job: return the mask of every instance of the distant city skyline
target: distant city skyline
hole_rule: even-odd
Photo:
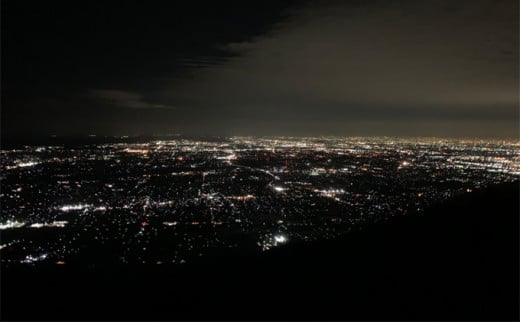
[[[40,136],[165,134],[243,136],[318,136],[323,135],[519,139],[519,121],[518,0],[439,1],[303,1],[189,3],[142,3],[87,1],[26,2],[7,0],[2,2],[2,143],[21,137]]]

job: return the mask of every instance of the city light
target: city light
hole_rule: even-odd
[[[15,228],[19,228],[24,226],[26,224],[23,222],[9,220],[4,223],[0,223],[0,230],[10,229]]]
[[[276,235],[274,238],[276,243],[278,243],[282,244],[286,242],[287,242],[287,238],[283,235]]]
[[[77,204],[73,205],[66,205],[59,207],[60,210],[64,212],[66,212],[78,210],[82,210],[86,208],[90,207],[90,205],[84,204]]]
[[[16,235],[2,237],[2,263],[67,262],[70,257],[80,258],[91,243],[117,250],[114,257],[123,263],[185,263],[215,250],[234,248],[251,248],[251,243],[260,251],[267,251],[286,244],[339,238],[360,225],[387,220],[395,216],[425,210],[430,206],[447,201],[461,194],[469,194],[493,184],[516,181],[520,172],[520,145],[515,142],[494,142],[427,139],[311,137],[304,138],[288,137],[269,138],[233,137],[210,141],[186,139],[162,140],[139,143],[106,143],[69,149],[57,146],[33,147],[1,152],[5,164],[16,167],[3,167],[1,230],[16,230]],[[156,241],[164,241],[164,249],[156,253],[151,246]]]

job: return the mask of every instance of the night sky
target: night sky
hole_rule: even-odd
[[[291,2],[275,1],[200,2],[196,1],[36,1],[2,0],[2,101],[1,112],[3,140],[20,136],[75,135],[197,134],[210,135],[366,135],[518,138],[519,113],[518,0],[431,0]]]

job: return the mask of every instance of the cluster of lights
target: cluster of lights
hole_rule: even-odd
[[[26,223],[17,221],[9,220],[4,223],[0,223],[0,230],[10,229],[15,228],[19,228],[24,226],[25,224]]]
[[[9,170],[19,168],[25,168],[34,166],[39,164],[39,162],[31,161],[29,162],[20,162],[14,165],[6,166],[6,169]]]
[[[356,225],[422,209],[434,202],[442,202],[458,194],[491,184],[516,180],[520,170],[520,143],[491,143],[420,139],[402,140],[394,138],[233,138],[217,141],[177,139],[154,141],[141,144],[115,143],[92,145],[71,149],[60,147],[33,148],[29,147],[15,151],[0,151],[7,165],[1,194],[3,211],[0,226],[0,230],[16,229],[16,242],[6,234],[2,246],[2,262],[68,262],[68,255],[81,254],[85,235],[102,244],[121,244],[122,253],[116,257],[127,263],[135,262],[160,263],[187,261],[217,247],[233,248],[242,246],[233,235],[252,237],[264,251],[291,242],[336,238]],[[157,255],[150,252],[155,237],[171,239],[171,252]],[[100,162],[111,172],[104,177],[96,171]],[[40,228],[65,228],[58,230],[33,230]],[[31,168],[41,162],[45,167]],[[75,196],[81,196],[81,200],[69,200]]]
[[[45,260],[48,256],[49,255],[45,253],[37,256],[30,255],[27,255],[25,259],[20,262],[23,263],[32,263]]]
[[[73,205],[66,205],[59,207],[59,210],[66,212],[72,211],[83,210],[91,206],[87,204],[75,204]]]
[[[261,248],[262,251],[267,251],[271,249],[273,247],[275,247],[288,243],[289,240],[286,234],[280,233],[276,233],[278,234],[268,234],[263,237],[262,241],[258,242],[258,244]]]
[[[68,221],[53,221],[55,222],[47,223],[34,223],[29,226],[30,228],[34,228],[51,227],[57,227],[61,228],[65,227],[68,223]]]

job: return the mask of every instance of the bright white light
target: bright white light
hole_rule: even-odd
[[[25,259],[20,262],[22,263],[32,263],[38,261],[40,261],[46,259],[48,255],[46,254],[41,254],[43,255],[35,256],[37,257],[31,255],[27,255]]]
[[[216,158],[219,160],[232,160],[236,159],[236,155],[235,154],[231,154],[226,156],[220,156]]]
[[[60,207],[59,209],[64,212],[67,212],[77,210],[82,210],[90,206],[91,205],[83,204],[77,204],[75,205],[65,205]]]
[[[285,190],[285,188],[277,186],[275,186],[274,189],[275,191],[280,192]]]
[[[30,167],[38,164],[38,162],[26,162],[24,163],[20,163],[16,166],[21,167]]]
[[[45,226],[52,227],[65,227],[66,224],[68,224],[68,221],[55,221],[53,222],[48,224]]]
[[[38,162],[34,162],[30,161],[32,162],[19,162],[16,164],[12,166],[6,166],[6,168],[7,170],[19,168],[22,168],[34,166],[40,163]]]
[[[169,226],[173,226],[177,225],[177,222],[175,221],[173,222],[163,222],[164,225]]]
[[[8,220],[8,221],[4,223],[0,223],[0,230],[15,228],[19,228],[24,226],[25,224],[26,223],[22,222]]]
[[[65,227],[66,224],[68,224],[68,221],[53,221],[55,222],[47,223],[34,223],[30,225],[30,228],[34,228],[51,227]]]
[[[274,235],[275,242],[278,243],[284,243],[288,240],[287,239],[284,235],[276,235],[275,237]]]
[[[125,151],[124,152],[130,153],[141,154],[148,154],[148,150],[146,149],[139,149],[127,148],[123,150]]]

